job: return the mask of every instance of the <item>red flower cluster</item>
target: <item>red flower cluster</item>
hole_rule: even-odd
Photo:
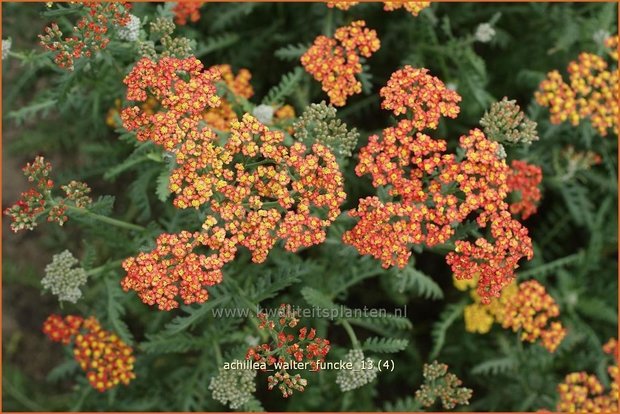
[[[332,104],[336,106],[345,106],[347,97],[361,92],[362,85],[354,75],[362,73],[362,63],[360,55],[367,58],[379,49],[380,43],[376,31],[367,28],[363,19],[352,23],[348,26],[337,28],[333,39],[322,35],[316,38],[313,44],[304,54],[301,58],[301,62],[307,72],[322,84],[322,88],[328,95]]]
[[[406,114],[411,115],[411,120],[415,129],[420,130],[427,128],[437,128],[440,117],[445,116],[451,118],[456,118],[460,110],[458,103],[462,100],[456,92],[447,88],[441,80],[428,74],[428,68],[417,69],[408,65],[392,74],[385,87],[380,90],[380,94],[383,98],[382,109],[391,110],[396,116]]]
[[[559,316],[559,308],[555,301],[545,290],[544,286],[535,280],[531,280],[526,282],[519,284],[517,293],[506,305],[504,312],[504,317],[502,324],[504,328],[512,328],[513,332],[521,331],[521,340],[526,341],[533,342],[540,338],[543,346],[551,352],[554,352],[557,347],[565,336],[566,332],[560,321],[555,321],[551,322],[550,319],[555,318]]]
[[[54,187],[54,183],[50,178],[52,167],[42,156],[37,156],[33,162],[26,165],[23,169],[24,174],[34,186],[21,194],[20,201],[5,210],[4,214],[12,219],[11,228],[14,233],[24,229],[32,230],[36,227],[38,217],[47,212],[47,222],[56,222],[61,226],[67,221],[66,210],[68,201],[78,207],[85,207],[93,201],[89,198],[90,188],[84,183],[73,181],[62,187],[67,197],[57,200],[52,199],[52,191]]]
[[[230,65],[225,64],[223,65],[217,65],[212,68],[218,70],[227,88],[234,96],[234,98],[239,97],[247,99],[253,96],[254,91],[250,83],[251,73],[246,69],[241,69],[235,76]],[[215,108],[210,108],[204,113],[203,118],[210,127],[222,131],[230,131],[230,124],[233,120],[237,120],[237,115],[233,109],[232,104],[226,99],[221,99],[221,105]]]
[[[522,219],[526,219],[537,211],[537,204],[541,198],[541,193],[538,187],[542,180],[542,171],[540,167],[518,160],[513,160],[511,164],[511,171],[508,176],[507,184],[511,192],[520,192],[520,199],[510,204],[510,210],[512,214],[519,215],[520,213]]]
[[[212,228],[209,232],[193,233],[183,231],[179,234],[161,234],[156,241],[156,247],[153,251],[146,253],[141,253],[136,257],[131,257],[125,260],[122,265],[127,274],[121,282],[122,288],[126,291],[135,290],[143,302],[150,305],[158,305],[159,310],[170,310],[178,307],[177,295],[181,297],[186,304],[205,302],[208,298],[208,293],[205,287],[217,284],[222,281],[222,273],[221,269],[225,264],[233,259],[236,252],[235,244],[231,240],[226,238],[224,229],[219,228]],[[209,249],[214,254],[208,255],[194,252],[201,247]]]
[[[340,204],[344,201],[343,180],[335,156],[324,145],[316,144],[309,148],[298,142],[289,147],[284,144],[284,132],[270,130],[251,115],[245,114],[241,120],[234,118],[230,125],[230,135],[225,143],[203,122],[204,111],[221,103],[213,84],[219,77],[220,70],[224,68],[225,80],[235,86],[234,93],[241,96],[253,92],[247,82],[233,82],[232,72],[224,66],[204,70],[196,58],[184,59],[163,58],[157,63],[143,58],[125,79],[128,88],[127,99],[146,101],[151,94],[159,103],[159,109],[150,114],[136,106],[124,109],[121,115],[126,129],[136,131],[139,140],[151,140],[175,154],[177,167],[170,174],[169,189],[175,195],[174,205],[179,208],[203,208],[207,214],[203,227],[208,232],[215,224],[214,233],[226,247],[225,258],[206,270],[213,272],[217,270],[219,279],[206,278],[195,285],[220,282],[222,265],[232,259],[238,244],[251,250],[253,262],[262,263],[278,239],[283,239],[287,250],[293,251],[320,243],[326,238],[325,229],[340,213]],[[164,277],[171,268],[184,269],[186,265],[179,267],[179,260],[165,261],[160,252],[161,246],[153,252],[126,261],[127,278],[123,288],[137,290],[145,303],[158,304],[161,309],[170,309],[178,305],[174,298],[177,294],[176,282],[185,278],[173,275]],[[191,294],[180,294],[186,303],[203,302],[207,297],[206,292],[195,293],[192,289]],[[143,268],[147,264],[157,267],[156,275]],[[183,258],[196,246],[189,243]],[[193,267],[197,259],[189,255]],[[213,236],[200,235],[208,241]]]
[[[132,349],[113,333],[102,329],[96,318],[92,317],[85,319],[79,316],[68,315],[63,319],[60,315],[50,315],[44,323],[43,331],[53,342],[60,342],[67,345],[74,341],[74,355],[75,359],[86,373],[87,378],[92,387],[101,392],[108,390],[121,383],[127,386],[135,377],[133,370],[135,360]]]
[[[408,67],[393,75],[387,87],[382,89],[383,108],[394,110],[396,115],[406,113],[410,108],[413,119],[402,119],[396,127],[386,128],[381,136],[371,136],[367,146],[361,149],[359,163],[356,168],[356,175],[371,174],[374,187],[385,186],[393,200],[384,203],[374,196],[361,200],[357,209],[350,212],[351,216],[360,218],[355,227],[344,234],[343,241],[354,246],[363,254],[370,254],[381,261],[384,267],[397,266],[404,267],[409,259],[412,245],[433,246],[446,243],[454,236],[456,225],[466,220],[473,213],[479,214],[476,221],[481,228],[490,224],[492,241],[480,237],[475,242],[457,241],[455,250],[445,258],[458,279],[472,279],[480,274],[478,292],[485,304],[513,279],[513,272],[522,257],[532,258],[531,242],[524,227],[510,217],[505,199],[507,195],[509,168],[498,155],[500,144],[488,140],[478,128],[460,138],[460,145],[465,151],[464,158],[458,161],[454,154],[446,154],[446,143],[414,130],[424,128],[436,128],[440,115],[455,117],[459,111],[460,96],[444,88],[442,82],[428,75],[426,71]]]
[[[330,344],[329,340],[317,337],[314,327],[309,330],[305,327],[299,329],[298,333],[294,334],[287,332],[288,328],[295,328],[299,321],[289,305],[282,304],[278,312],[278,317],[274,320],[270,319],[265,313],[259,313],[258,317],[260,321],[259,328],[268,330],[275,343],[264,344],[249,348],[246,354],[246,359],[272,366],[278,362],[284,364],[291,361],[299,363],[308,362],[312,371],[320,370],[319,363],[324,361],[326,356],[330,349]],[[308,382],[299,375],[292,376],[283,367],[275,374],[268,377],[268,387],[271,391],[276,385],[285,398],[293,394],[294,390],[303,391]]]
[[[185,25],[189,22],[197,22],[201,16],[199,10],[205,2],[202,1],[188,0],[177,2],[173,9],[175,16],[174,20],[176,24],[181,25]]]
[[[159,102],[159,108],[154,114],[136,105],[124,109],[121,113],[122,124],[127,130],[136,132],[137,139],[141,141],[151,140],[169,151],[175,150],[184,140],[189,131],[199,130],[198,126],[206,109],[220,106],[220,99],[216,93],[215,81],[220,80],[220,74],[216,67],[205,71],[201,62],[194,57],[183,59],[165,57],[156,62],[143,57],[133,68],[124,81],[128,88],[127,99],[139,102],[146,102],[150,95]]]
[[[84,3],[86,14],[78,21],[73,29],[72,36],[63,38],[63,33],[55,22],[45,29],[45,34],[39,36],[41,45],[46,49],[55,52],[54,62],[61,68],[73,70],[75,59],[83,57],[91,57],[93,53],[106,48],[110,40],[106,35],[111,28],[121,26],[126,26],[130,20],[129,10],[131,5],[125,2],[108,2],[88,1]]]

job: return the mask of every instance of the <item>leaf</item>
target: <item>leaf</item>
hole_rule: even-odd
[[[438,321],[433,326],[431,334],[433,338],[433,347],[429,357],[429,359],[435,359],[443,347],[446,337],[447,331],[457,318],[461,316],[465,307],[465,302],[448,305],[440,315]]]
[[[302,80],[304,72],[301,67],[296,67],[294,70],[282,76],[280,82],[269,90],[262,102],[264,104],[275,105],[283,102],[283,100],[295,91],[300,81]]]
[[[214,52],[225,48],[231,46],[236,43],[240,40],[240,36],[235,33],[225,33],[215,36],[209,37],[206,41],[197,51],[195,55],[197,57],[204,57],[204,56]]]
[[[363,346],[362,345],[363,350],[380,353],[394,353],[399,352],[403,350],[408,346],[409,342],[407,339],[387,338],[372,337],[365,340]]]
[[[337,309],[338,307],[328,296],[321,292],[316,289],[309,287],[304,287],[301,291],[302,296],[303,296],[305,301],[312,306],[322,309]]]
[[[275,297],[282,290],[300,281],[302,275],[306,274],[307,270],[302,266],[291,266],[288,268],[284,268],[280,270],[274,270],[258,278],[255,284],[247,291],[249,299],[254,302],[259,303],[267,299]]]
[[[198,350],[205,347],[206,339],[194,337],[186,333],[181,333],[173,336],[153,335],[146,334],[147,341],[140,343],[140,349],[147,353],[154,354],[177,353],[186,352],[190,350]]]
[[[157,183],[156,188],[156,194],[158,198],[161,202],[165,202],[171,194],[169,188],[170,170],[166,169],[159,174],[156,180]]]
[[[80,371],[80,367],[77,362],[73,359],[67,359],[67,360],[58,365],[51,370],[47,375],[46,379],[50,382],[58,382],[68,378]]]
[[[222,305],[228,301],[231,298],[227,296],[224,296],[213,299],[211,299],[197,308],[186,306],[182,308],[186,315],[187,316],[178,316],[176,317],[164,327],[162,334],[167,336],[176,335],[194,326],[204,317],[206,317],[210,310],[217,306]]]
[[[514,357],[510,356],[508,357],[498,358],[485,361],[473,367],[471,371],[473,375],[491,375],[506,374],[512,371],[514,371],[517,366],[517,361]]]
[[[277,49],[274,54],[277,57],[283,60],[297,60],[301,58],[301,57],[306,51],[310,46],[306,44],[299,43],[295,45],[291,44],[281,48]]]
[[[577,310],[584,315],[590,318],[617,325],[618,319],[617,310],[612,306],[601,299],[594,297],[580,297],[577,306]]]
[[[520,280],[524,280],[532,277],[539,278],[544,277],[552,273],[557,271],[559,268],[563,268],[570,265],[578,263],[583,257],[583,252],[579,252],[533,268],[522,272],[517,273]]]
[[[577,184],[567,183],[560,188],[560,191],[565,201],[565,205],[574,221],[580,225],[591,225],[594,207],[588,195],[588,189],[585,187]]]
[[[420,404],[411,396],[405,396],[407,397],[398,399],[394,402],[386,402],[384,406],[384,411],[389,412],[419,412],[421,408]]]
[[[401,292],[412,290],[416,290],[419,295],[427,299],[432,299],[434,300],[443,299],[444,296],[441,287],[429,276],[411,266],[408,266],[401,271],[397,271],[396,276],[398,280],[397,285],[398,291]]]
[[[105,282],[108,295],[107,308],[107,317],[114,331],[123,341],[129,345],[133,345],[133,337],[126,324],[121,318],[125,315],[125,310],[120,301],[126,297],[121,290],[118,281],[111,278],[106,278]]]

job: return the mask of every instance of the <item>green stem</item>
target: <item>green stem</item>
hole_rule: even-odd
[[[348,321],[343,319],[339,322],[343,327],[351,340],[354,349],[361,349],[361,346],[358,340],[352,327]]]
[[[109,262],[101,266],[88,270],[86,273],[87,276],[90,277],[97,275],[102,272],[112,267],[116,267],[120,265],[121,264],[123,260],[115,260],[117,261]]]
[[[225,364],[224,363],[220,347],[218,343],[214,339],[213,343],[213,347],[216,359],[216,361],[219,367],[221,367]]]
[[[98,214],[97,214],[85,209],[69,205],[65,205],[66,209],[76,213],[83,214],[103,223],[109,224],[111,225],[129,230],[138,231],[143,231],[147,229],[142,226],[122,221]]]

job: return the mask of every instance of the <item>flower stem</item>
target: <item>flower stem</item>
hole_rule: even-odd
[[[348,321],[343,319],[340,323],[346,331],[349,337],[350,338],[354,349],[361,349],[361,346],[358,340],[352,327],[349,323]]]
[[[117,227],[135,231],[144,231],[145,227],[138,225],[115,219],[109,217],[94,213],[88,210],[81,208],[69,205],[65,205],[66,209],[79,214],[83,214],[103,223],[109,224]]]

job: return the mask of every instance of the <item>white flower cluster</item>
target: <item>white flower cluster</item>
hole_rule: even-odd
[[[4,60],[7,58],[11,48],[12,42],[12,40],[10,39],[3,39],[2,42],[2,60]]]
[[[46,266],[45,271],[45,276],[41,281],[45,290],[50,290],[52,294],[57,295],[59,300],[69,302],[75,303],[81,298],[82,294],[80,286],[86,283],[87,279],[86,271],[81,267],[72,268],[79,262],[67,249],[61,253],[54,255],[51,263]]]
[[[132,42],[138,40],[140,30],[141,26],[141,20],[136,16],[130,13],[130,19],[126,26],[121,26],[118,31],[118,35],[120,39],[125,41]]]
[[[241,408],[245,403],[249,401],[256,389],[255,376],[256,378],[256,371],[247,369],[228,369],[220,368],[217,376],[212,377],[209,387],[212,392],[213,399],[229,407],[234,410]]]
[[[611,36],[610,32],[604,29],[598,29],[595,33],[594,31],[592,38],[595,43],[600,46],[604,45],[606,39],[610,37]]]
[[[258,121],[264,124],[271,124],[273,120],[274,108],[269,105],[262,104],[255,107],[253,111],[252,115],[258,119]]]
[[[352,349],[347,354],[344,359],[345,362],[351,362],[353,365],[353,369],[349,370],[343,369],[338,372],[336,382],[340,387],[341,391],[345,392],[359,388],[373,381],[377,376],[378,368],[371,358],[366,358],[364,361],[364,356],[362,351],[358,349]]]
[[[488,23],[480,23],[477,28],[474,36],[476,40],[482,43],[487,43],[492,40],[496,33],[495,29]]]

